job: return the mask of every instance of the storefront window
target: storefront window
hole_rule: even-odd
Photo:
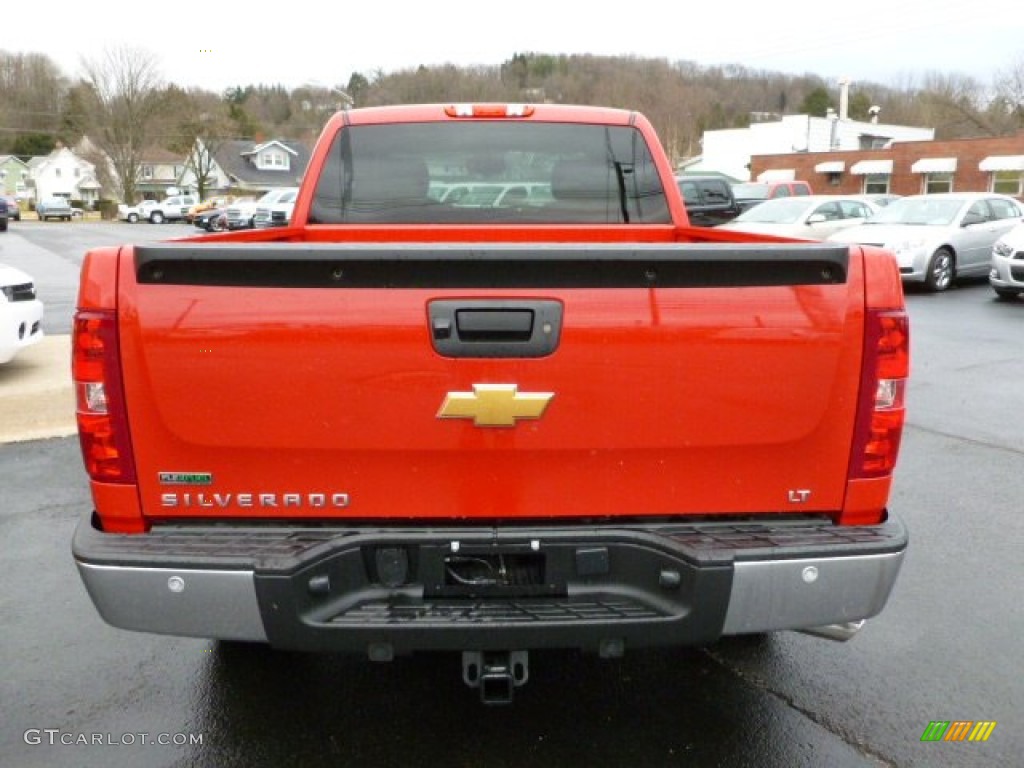
[[[891,176],[888,174],[868,174],[864,176],[863,187],[864,194],[888,194],[890,190],[890,184]]]
[[[953,173],[943,172],[924,174],[923,183],[923,190],[925,194],[933,194],[951,192],[953,191]]]
[[[1010,195],[1020,197],[1024,192],[1024,171],[995,171],[992,175],[992,192]]]

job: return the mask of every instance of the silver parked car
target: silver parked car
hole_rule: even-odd
[[[39,200],[36,204],[36,211],[39,221],[45,221],[52,218],[60,219],[66,221],[71,221],[74,212],[67,198],[54,196]]]
[[[990,284],[999,298],[1008,300],[1016,298],[1019,294],[1024,293],[1024,222],[1012,229],[997,240],[992,249],[989,279]]]
[[[895,253],[903,280],[907,282],[922,282],[930,291],[943,291],[950,287],[955,279],[962,277],[983,277],[989,273],[993,244],[1004,234],[1022,221],[1024,209],[1013,197],[991,193],[969,193],[965,192],[907,196],[891,202],[862,225],[841,231],[828,237],[828,241],[863,244],[883,247]]]
[[[864,223],[878,210],[874,205],[854,197],[833,195],[816,195],[770,199],[751,208],[731,221],[718,226],[719,229],[758,233],[786,237],[821,240],[838,231]]]

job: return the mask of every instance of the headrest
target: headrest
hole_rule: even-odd
[[[429,184],[428,171],[423,158],[394,156],[360,158],[354,168],[352,188],[352,202],[354,206],[406,205],[420,203],[426,200]]]
[[[558,200],[579,201],[607,201],[609,197],[609,189],[613,181],[613,177],[606,163],[589,158],[567,158],[558,161],[553,170],[551,186],[552,195]]]

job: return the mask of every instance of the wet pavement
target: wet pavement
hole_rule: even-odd
[[[0,445],[0,584],[0,665],[0,766],[559,766],[1017,766],[1024,747],[1024,682],[1022,674],[1024,523],[1021,500],[1024,483],[1024,356],[1019,339],[1024,303],[996,304],[984,284],[972,284],[942,296],[910,294],[914,351],[911,413],[891,506],[911,530],[911,549],[886,610],[846,645],[792,633],[725,640],[707,648],[638,651],[612,662],[572,652],[531,653],[530,680],[508,707],[485,707],[462,682],[456,654],[419,655],[379,665],[360,657],[273,652],[265,647],[136,634],[107,627],[95,613],[70,559],[70,538],[89,501],[75,437],[37,439]],[[922,732],[934,720],[997,721],[987,743],[921,743]],[[10,397],[0,397],[0,424],[9,414]]]

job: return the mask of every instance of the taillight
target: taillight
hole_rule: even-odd
[[[76,398],[76,409],[79,435],[86,471],[92,480],[108,483],[134,483],[136,478],[121,381],[120,356],[115,312],[111,310],[81,310],[75,315],[72,354],[72,373]]]
[[[905,418],[905,399],[906,383],[909,372],[909,320],[904,310],[868,310],[865,319],[865,350],[854,443],[849,474],[850,479],[882,477],[891,474],[897,459]]]

